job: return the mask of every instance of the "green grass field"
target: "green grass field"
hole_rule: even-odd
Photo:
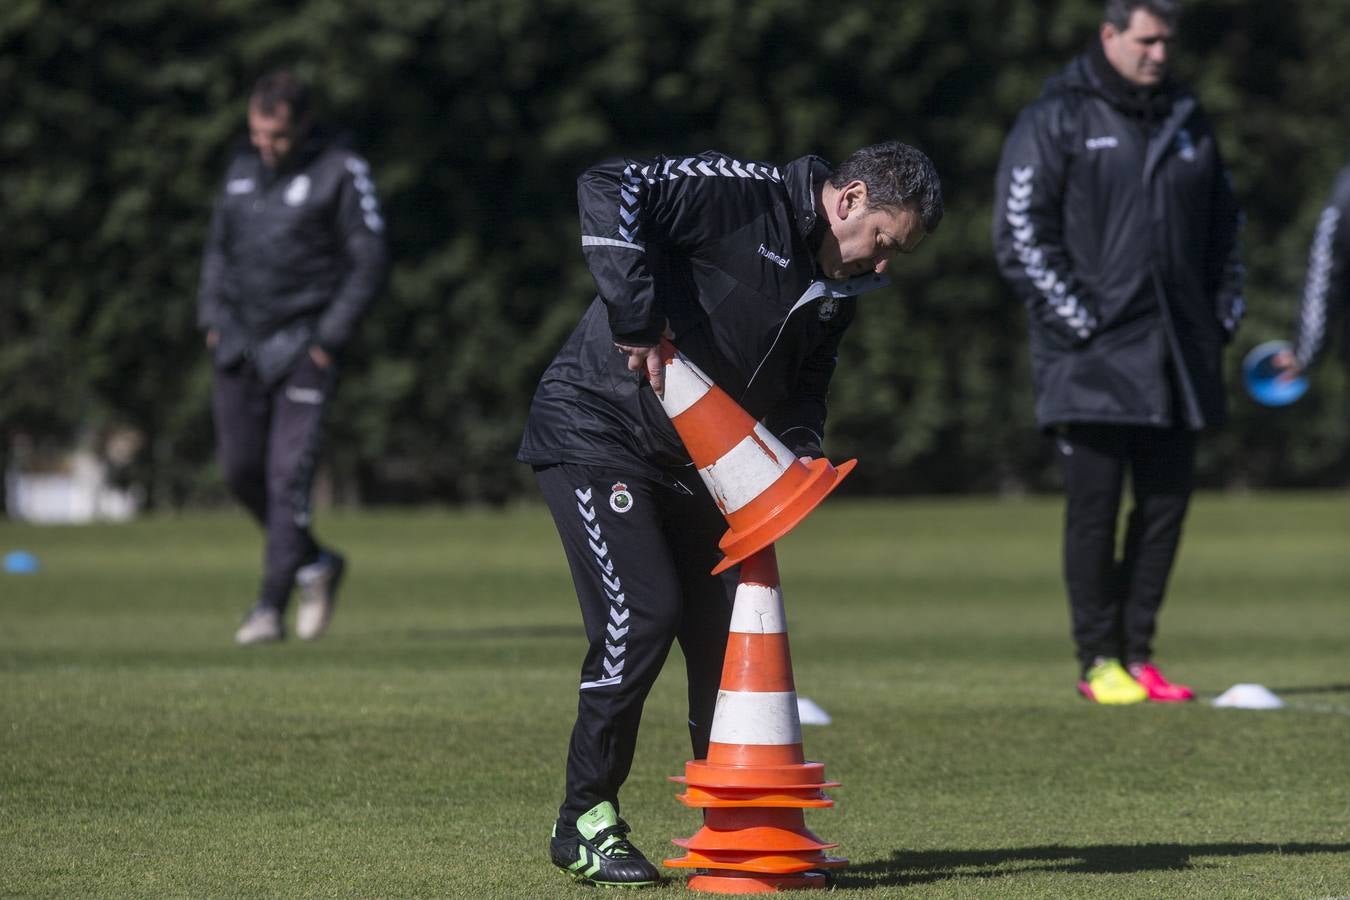
[[[155,519],[122,526],[46,529],[0,523],[0,552],[24,547],[42,561],[38,575],[0,575],[0,895],[56,897],[591,897],[548,865],[544,844],[558,802],[582,648],[579,614],[551,523],[541,507],[498,513],[333,514],[320,519],[320,534],[348,551],[353,563],[332,633],[319,643],[237,649],[230,637],[255,588],[259,538],[241,514]],[[808,824],[852,862],[837,878],[835,891],[863,897],[1350,897],[1350,496],[1198,496],[1160,631],[1158,662],[1204,693],[1198,704],[1108,709],[1078,701],[1058,565],[1059,499],[829,503],[778,546],[798,690],[834,715],[832,726],[805,728],[805,751],[842,784],[833,809],[807,812]],[[624,807],[636,843],[657,859],[680,852],[667,842],[697,830],[697,815],[673,799],[688,751],[678,651],[652,695]],[[1281,711],[1214,710],[1207,700],[1236,682],[1264,683],[1290,703]],[[681,873],[649,896],[685,895]]]

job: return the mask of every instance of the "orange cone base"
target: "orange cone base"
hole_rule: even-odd
[[[683,857],[663,860],[663,865],[670,868],[695,868],[733,872],[743,872],[761,875],[798,875],[816,870],[846,866],[848,861],[841,858],[827,857],[820,853],[784,854],[776,855],[726,851],[711,853],[692,851]]]
[[[735,894],[769,893],[787,890],[824,889],[829,881],[823,873],[811,872],[799,875],[755,875],[740,873],[710,873],[690,876],[686,883],[687,889],[712,893]]]
[[[701,760],[686,761],[685,777],[671,776],[671,780],[686,782],[692,786],[707,787],[777,788],[836,787],[838,782],[824,782],[824,763],[808,762],[779,765],[724,765]]]
[[[845,866],[846,860],[827,857],[823,851],[839,846],[835,843],[824,841],[808,829],[801,809],[746,808],[742,809],[710,809],[705,811],[705,825],[689,839],[675,839],[672,843],[687,850],[686,856],[665,861],[665,865],[672,867],[690,867],[780,875],[791,875],[831,866]]]
[[[672,840],[674,844],[689,850],[711,855],[730,853],[735,854],[800,854],[835,848],[838,844],[824,841],[805,828],[792,829],[767,824],[756,826],[742,827],[732,831],[708,827],[702,828],[690,838]]]
[[[819,787],[838,786],[834,784],[805,786],[794,790],[778,788],[776,792],[755,788],[730,788],[690,786],[685,793],[676,796],[687,807],[706,808],[764,807],[769,808],[789,807],[796,808],[827,808],[834,805],[834,801],[821,793]],[[684,781],[683,778],[676,777],[671,780]]]
[[[718,544],[726,557],[712,570],[712,574],[719,574],[775,542],[797,525],[827,496],[831,493],[856,465],[856,460],[848,460],[836,467],[823,457],[805,464],[810,474],[797,491],[771,510],[767,510],[759,521],[741,530],[729,529]]]

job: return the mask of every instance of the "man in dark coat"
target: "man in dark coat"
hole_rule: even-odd
[[[1006,141],[997,175],[993,235],[1000,271],[1028,311],[1037,421],[1054,436],[1067,494],[1063,554],[1083,695],[1097,703],[1190,700],[1191,690],[1167,681],[1152,662],[1154,633],[1193,485],[1196,432],[1223,424],[1226,409],[1221,359],[1243,313],[1238,238],[1241,216],[1211,127],[1192,92],[1168,77],[1167,61],[1179,14],[1175,0],[1110,0],[1099,33],[1020,115]],[[1127,474],[1134,494],[1120,559],[1116,559],[1116,521]]]
[[[884,272],[894,255],[911,252],[942,218],[940,187],[931,160],[913,148],[893,141],[862,149],[834,170],[820,158],[804,157],[784,166],[739,160],[720,153],[601,162],[578,179],[582,246],[599,294],[544,374],[533,400],[518,459],[533,466],[567,553],[589,641],[567,761],[565,795],[549,845],[552,862],[575,878],[599,884],[640,885],[659,881],[659,872],[628,840],[629,827],[619,816],[619,791],[632,763],[643,705],[674,641],[679,641],[687,665],[690,736],[696,757],[706,757],[738,569],[712,576],[725,523],[656,395],[663,390],[658,339],[668,333],[681,352],[800,457],[820,457],[828,388],[841,338],[855,315],[858,295],[885,284]]]
[[[265,530],[264,571],[257,602],[235,634],[240,645],[283,639],[283,617],[293,586],[302,588],[295,633],[304,640],[320,637],[329,624],[346,561],[339,553],[320,547],[310,532],[310,494],[321,444],[321,421],[336,384],[337,360],[384,280],[386,265],[384,225],[367,162],[311,120],[306,86],[286,70],[260,78],[250,97],[247,110],[250,144],[232,159],[214,209],[202,267],[198,319],[213,357],[213,409],[219,457],[228,487]]]

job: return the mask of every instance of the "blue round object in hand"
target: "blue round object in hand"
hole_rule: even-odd
[[[1309,385],[1307,377],[1301,374],[1294,378],[1281,378],[1282,370],[1274,364],[1274,357],[1283,352],[1292,352],[1291,345],[1284,341],[1268,341],[1253,348],[1245,357],[1242,368],[1244,384],[1249,395],[1257,402],[1265,406],[1276,407],[1292,404],[1305,394]]]
[[[6,554],[4,558],[4,571],[11,574],[32,574],[38,570],[38,561],[32,553],[22,550],[16,550]]]

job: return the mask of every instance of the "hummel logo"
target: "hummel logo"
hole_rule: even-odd
[[[790,263],[789,259],[781,256],[769,250],[761,243],[758,249],[757,253],[782,268],[786,269]]]
[[[1119,144],[1118,138],[1114,136],[1090,137],[1085,142],[1087,149],[1092,150],[1116,148]]]

